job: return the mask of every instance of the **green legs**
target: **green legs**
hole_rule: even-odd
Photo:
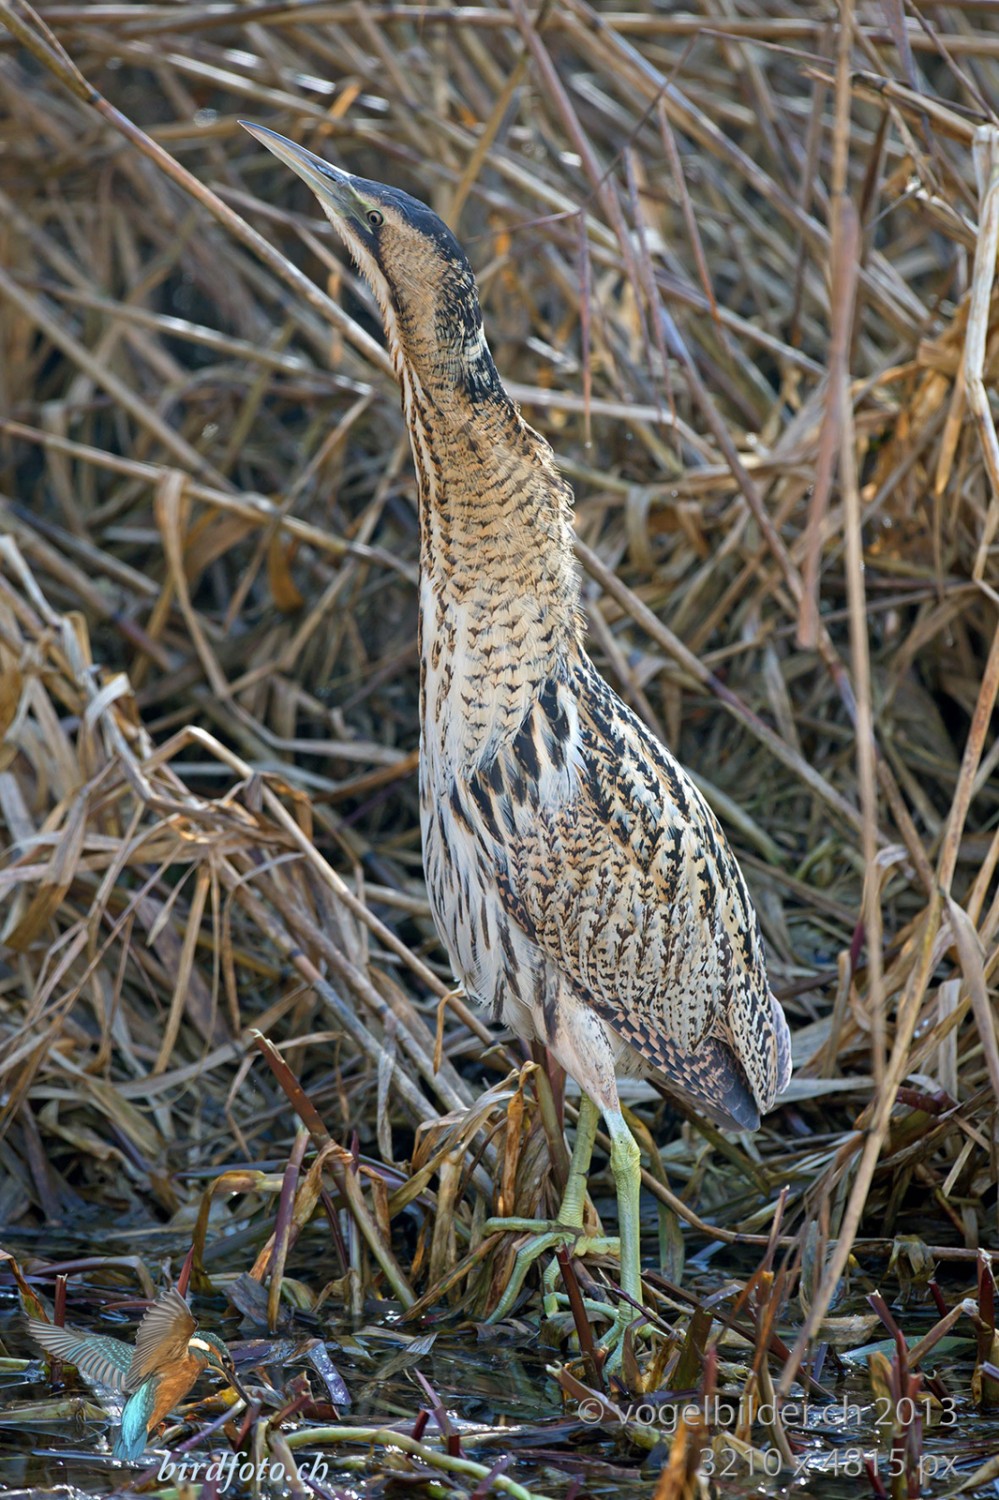
[[[572,1245],[580,1249],[595,1249],[610,1246],[610,1241],[589,1240],[582,1236],[584,1207],[587,1179],[599,1117],[598,1109],[588,1096],[582,1094],[575,1142],[572,1153],[566,1187],[556,1221],[510,1218],[489,1219],[485,1224],[486,1233],[499,1231],[529,1233],[533,1236],[519,1250],[507,1285],[500,1300],[487,1321],[496,1322],[506,1317],[518,1295],[530,1267],[541,1254],[560,1245]]]
[[[615,1181],[618,1209],[620,1248],[620,1273],[621,1291],[632,1301],[623,1300],[616,1305],[615,1327],[611,1337],[612,1351],[619,1351],[621,1339],[625,1330],[638,1314],[632,1303],[642,1306],[640,1238],[640,1150],[620,1110],[606,1113],[605,1118],[611,1138],[611,1168]]]
[[[488,1321],[495,1322],[506,1317],[520,1291],[529,1268],[541,1254],[560,1245],[572,1246],[578,1254],[619,1248],[622,1292],[640,1307],[642,1302],[640,1263],[640,1151],[619,1109],[604,1114],[611,1141],[611,1166],[617,1193],[620,1240],[589,1239],[582,1235],[586,1183],[599,1117],[597,1106],[585,1093],[581,1098],[579,1119],[566,1187],[556,1223],[527,1219],[489,1219],[485,1226],[487,1231],[527,1232],[533,1235],[518,1252],[508,1285]],[[614,1310],[614,1325],[609,1339],[612,1363],[619,1352],[624,1330],[637,1314],[633,1305],[625,1299]],[[553,1262],[544,1275],[546,1314],[554,1313],[557,1269]]]
[[[599,1118],[598,1108],[585,1093],[581,1098],[576,1135],[564,1194],[558,1217],[558,1223],[582,1229],[587,1180]]]

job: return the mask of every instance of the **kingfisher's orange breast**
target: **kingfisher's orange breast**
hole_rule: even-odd
[[[154,1405],[147,1424],[147,1429],[150,1433],[188,1393],[194,1385],[201,1370],[201,1363],[196,1359],[191,1357],[170,1368],[159,1377],[156,1384]]]

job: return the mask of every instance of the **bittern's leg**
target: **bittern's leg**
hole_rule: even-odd
[[[619,1227],[620,1285],[625,1298],[617,1302],[613,1309],[601,1305],[600,1310],[612,1317],[612,1327],[601,1341],[607,1353],[605,1369],[612,1370],[620,1363],[625,1330],[639,1316],[635,1304],[640,1308],[643,1302],[640,1249],[640,1150],[620,1110],[605,1105],[603,1115],[611,1140],[611,1167],[616,1187]]]
[[[564,1194],[558,1216],[559,1223],[582,1228],[588,1175],[599,1118],[599,1109],[588,1095],[582,1093],[576,1131],[576,1135]]]
[[[640,1244],[640,1150],[620,1110],[607,1110],[604,1116],[611,1139],[611,1168],[615,1181],[618,1205],[622,1291],[641,1306],[642,1299]],[[635,1309],[624,1303],[620,1307],[621,1320],[626,1324],[636,1316]]]
[[[543,1252],[563,1244],[574,1246],[579,1253],[610,1248],[615,1242],[581,1237],[587,1179],[599,1117],[599,1107],[583,1093],[566,1186],[556,1221],[508,1218],[491,1219],[486,1222],[485,1231],[527,1232],[533,1235],[518,1251],[510,1277],[501,1299],[488,1321],[499,1321],[507,1315],[520,1291],[529,1268]],[[546,1291],[553,1291],[546,1276]]]
[[[620,1241],[587,1242],[575,1237],[573,1242],[578,1253],[590,1249],[619,1248],[621,1260],[621,1288],[627,1297],[612,1308],[588,1303],[588,1311],[600,1311],[613,1320],[611,1330],[605,1342],[611,1367],[619,1361],[624,1331],[637,1315],[633,1304],[642,1305],[639,1232],[640,1152],[620,1110],[615,1065],[621,1043],[602,1019],[567,984],[558,990],[557,1003],[550,1007],[552,1022],[546,1041],[563,1068],[580,1083],[587,1110],[582,1114],[567,1192],[578,1193],[578,1209],[572,1202],[565,1206],[577,1213],[576,1224],[581,1224],[583,1181],[596,1127],[596,1105],[602,1113],[611,1138],[611,1165],[617,1189]],[[541,1236],[524,1247],[525,1256],[493,1317],[504,1317],[519,1288],[528,1264],[544,1249],[566,1242],[569,1236],[549,1224],[530,1221],[491,1221],[487,1227],[539,1230]],[[551,1315],[557,1299],[551,1294],[545,1298],[546,1312]],[[546,1291],[555,1284],[549,1279]]]

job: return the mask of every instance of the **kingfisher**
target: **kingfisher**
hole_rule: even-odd
[[[356,176],[265,127],[246,125],[252,136],[306,182],[367,281],[380,310],[403,401],[418,482],[420,537],[420,791],[424,865],[435,924],[464,988],[523,1038],[540,1040],[583,1091],[575,1144],[557,1221],[490,1219],[484,1228],[528,1235],[493,1319],[506,1315],[534,1258],[560,1243],[582,1252],[586,1179],[600,1114],[606,1123],[618,1202],[622,1301],[612,1313],[607,1357],[619,1362],[624,1333],[642,1302],[640,1246],[640,1152],[619,1103],[618,1076],[648,1075],[694,1111],[733,1130],[753,1130],[791,1078],[790,1033],[768,981],[762,935],[748,888],[722,828],[683,767],[596,670],[585,649],[570,492],[548,443],[526,423],[501,382],[486,340],[473,271],[448,226],[422,202],[393,187]]]
[[[201,1331],[183,1296],[172,1287],[146,1313],[139,1326],[134,1347],[113,1337],[57,1326],[35,1318],[27,1320],[30,1336],[53,1356],[76,1367],[89,1379],[126,1395],[120,1428],[113,1447],[113,1458],[133,1462],[141,1459],[150,1434],[170,1411],[188,1394],[201,1374],[209,1369],[225,1377],[249,1406],[249,1400],[236,1375],[232,1357],[223,1341],[212,1333]]]

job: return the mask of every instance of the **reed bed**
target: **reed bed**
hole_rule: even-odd
[[[980,3],[703,4],[697,13],[570,1],[471,5],[0,3],[0,1225],[22,1249],[59,1223],[85,1245],[158,1226],[194,1240],[196,1286],[260,1284],[259,1320],[276,1329],[287,1305],[320,1306],[303,1247],[328,1242],[339,1269],[324,1293],[358,1316],[384,1301],[411,1320],[481,1320],[509,1276],[513,1245],[481,1229],[490,1213],[550,1213],[566,1158],[558,1121],[576,1112],[563,1080],[456,994],[425,903],[417,820],[416,497],[405,425],[372,303],[302,185],[239,129],[243,116],[270,125],[356,172],[408,188],[443,214],[470,250],[498,368],[573,482],[591,652],[619,691],[688,764],[731,835],[752,888],[795,1043],[795,1082],[756,1138],[729,1140],[639,1088],[632,1100],[660,1222],[660,1383],[708,1390],[722,1320],[679,1293],[685,1248],[736,1278],[759,1343],[751,1374],[761,1392],[817,1376],[845,1286],[977,1296],[979,1393],[990,1386],[985,1247],[996,1244],[998,879],[999,442],[996,438],[999,30]],[[699,1435],[677,1435],[663,1497],[694,1492]]]

